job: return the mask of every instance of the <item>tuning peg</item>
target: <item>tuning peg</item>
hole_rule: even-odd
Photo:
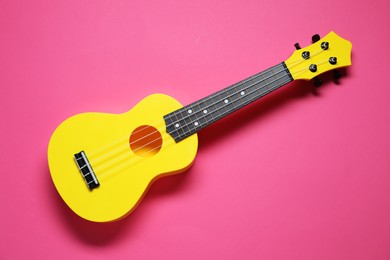
[[[333,79],[336,80],[340,79],[342,76],[342,72],[341,72],[338,70],[334,70],[333,73]]]
[[[314,80],[314,85],[315,87],[319,87],[323,84],[323,80],[319,79],[321,78],[315,77]]]
[[[294,45],[296,49],[297,50],[301,49],[300,44],[299,43],[295,43]]]
[[[320,35],[318,34],[316,34],[312,36],[312,43],[315,43],[320,40]]]

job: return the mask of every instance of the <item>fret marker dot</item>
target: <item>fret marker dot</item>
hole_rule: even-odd
[[[242,92],[240,93],[242,96],[246,94],[245,93],[244,91],[240,91]]]
[[[224,102],[226,104],[230,101],[227,99],[225,99]]]
[[[179,123],[176,123],[175,126],[177,128],[180,126]]]
[[[188,113],[191,114],[192,112],[191,108],[190,110],[189,108]]]
[[[194,125],[197,126],[200,124],[198,122],[194,122]]]
[[[202,111],[204,112],[202,113],[207,114],[208,111],[206,109]]]

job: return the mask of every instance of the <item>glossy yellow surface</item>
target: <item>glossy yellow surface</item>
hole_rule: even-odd
[[[327,71],[351,65],[351,55],[352,43],[342,38],[333,32],[331,32],[317,42],[305,48],[295,51],[285,62],[285,63],[295,81],[299,79],[309,80]],[[320,44],[324,42],[328,42],[330,47],[326,50],[323,50]],[[337,57],[337,63],[333,65],[329,63],[329,57]],[[305,60],[302,56],[302,53],[306,51],[310,52],[310,58]],[[313,72],[308,69],[311,64],[317,65],[317,71]]]
[[[177,144],[165,130],[164,115],[182,107],[180,103],[171,97],[161,94],[149,95],[128,112],[121,114],[85,113],[74,116],[66,120],[56,129],[51,138],[48,149],[48,158],[51,176],[56,188],[63,199],[72,210],[81,217],[88,220],[98,222],[105,222],[117,220],[127,215],[136,207],[153,181],[160,177],[181,172],[190,167],[196,155],[198,142],[196,133]],[[143,152],[130,150],[129,140],[131,133],[139,126],[151,126],[159,130],[162,138],[162,147],[152,151],[147,149]],[[100,183],[99,187],[90,192],[74,160],[73,155],[84,150]]]

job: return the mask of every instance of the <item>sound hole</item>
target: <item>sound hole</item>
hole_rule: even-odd
[[[155,127],[147,125],[143,125],[138,127],[131,133],[129,141],[131,150],[137,155],[143,157],[150,157],[156,154],[160,151],[162,144],[162,137],[159,131]]]

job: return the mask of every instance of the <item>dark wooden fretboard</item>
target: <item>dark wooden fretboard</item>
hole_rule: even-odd
[[[226,88],[172,112],[164,116],[166,127],[166,131],[178,142],[232,113],[260,98],[288,83],[292,81],[293,79],[284,62],[279,64]]]

